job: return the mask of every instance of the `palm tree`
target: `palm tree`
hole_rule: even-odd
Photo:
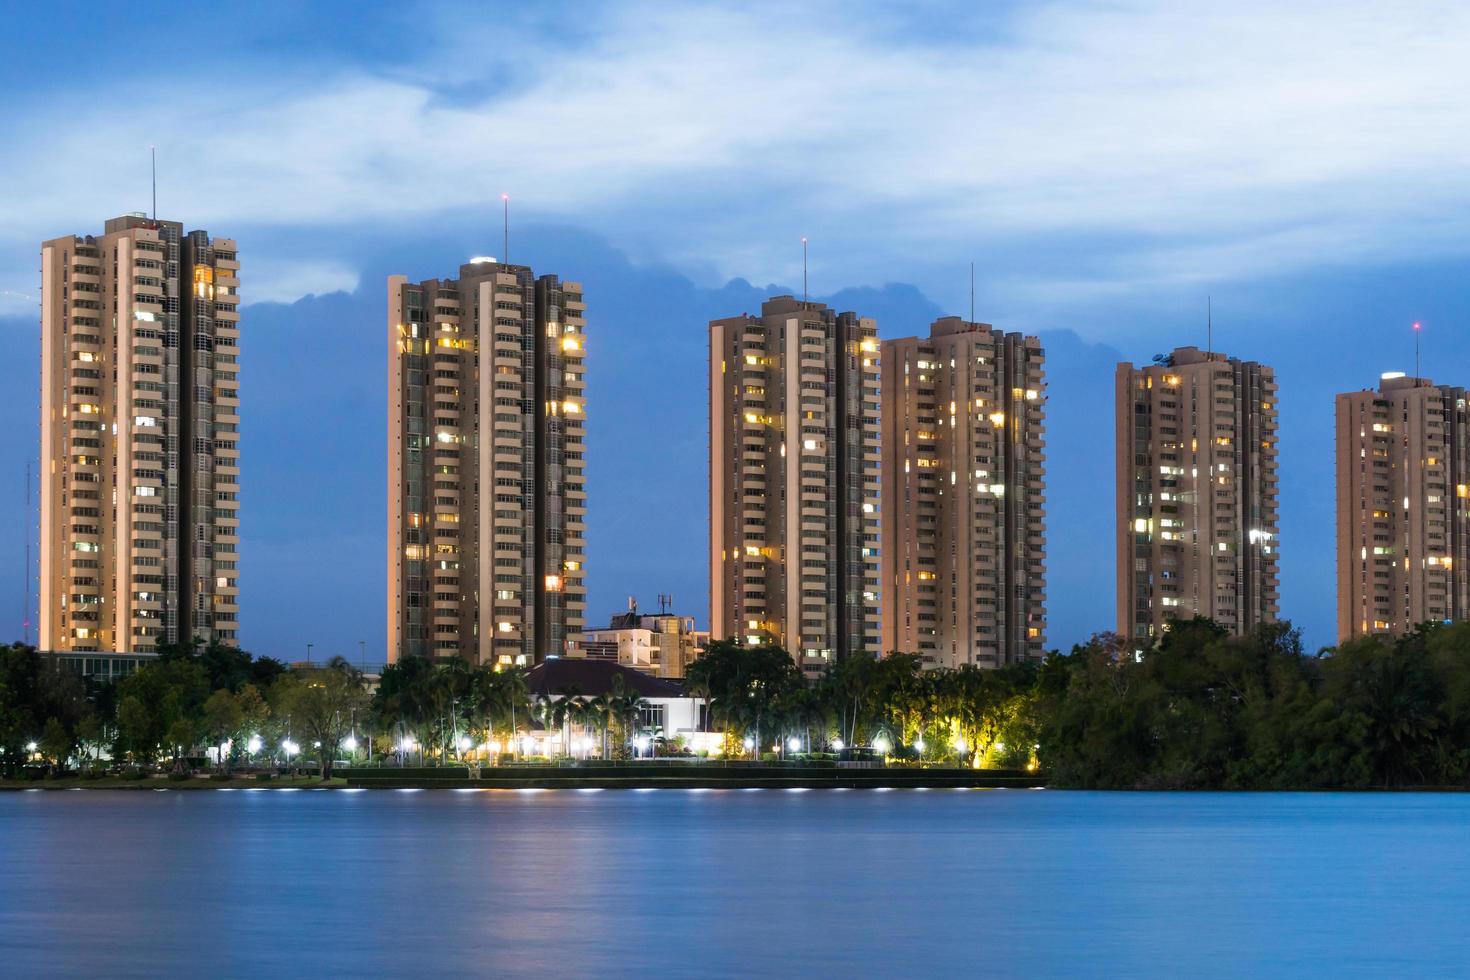
[[[618,675],[614,678],[610,709],[618,730],[618,744],[615,749],[619,755],[625,755],[629,739],[629,733],[636,728],[647,702],[639,695],[625,686],[622,675]]]
[[[459,718],[461,705],[467,698],[474,680],[474,670],[464,659],[455,658],[442,666],[436,673],[435,702],[439,712],[440,743],[443,747],[442,757],[447,757],[452,750],[457,759],[460,755],[459,740]],[[448,717],[444,718],[446,709]]]
[[[615,703],[611,694],[605,693],[586,700],[585,708],[588,719],[599,734],[601,745],[601,758],[606,761],[608,757],[608,732],[613,722],[615,715]]]
[[[517,712],[529,718],[531,711],[531,702],[525,667],[511,667],[498,672],[501,695],[510,719],[513,755],[518,755],[519,743],[517,736]]]
[[[579,699],[564,692],[556,696],[541,696],[535,703],[535,711],[546,732],[558,731],[562,732],[563,753],[570,758],[571,752],[570,729],[570,719],[577,713]]]
[[[565,695],[558,704],[561,722],[564,727],[565,744],[569,757],[572,753],[572,728],[573,724],[581,726],[586,724],[588,716],[587,705],[587,699],[575,693]]]

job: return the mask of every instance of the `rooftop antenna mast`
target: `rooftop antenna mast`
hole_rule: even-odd
[[[502,193],[503,211],[503,252],[502,263],[509,264],[508,231],[509,224],[508,215],[509,196],[508,193]]]
[[[1213,354],[1212,311],[1212,297],[1207,294],[1207,354]]]
[[[808,301],[808,240],[806,236],[802,236],[801,241],[803,249],[803,305],[805,306]]]
[[[156,224],[157,218],[157,196],[156,173],[156,146],[150,145],[151,167],[152,207],[152,219]]]
[[[969,320],[972,325],[975,321],[975,291],[974,262],[970,261],[969,291],[969,297],[970,301],[969,305],[970,313]]]
[[[1415,321],[1413,324],[1413,329],[1415,345],[1415,369],[1414,376],[1416,380],[1421,377],[1420,350],[1421,322]]]
[[[25,576],[23,622],[23,644],[30,646],[31,580],[32,573],[31,552],[31,491],[32,465],[28,460],[26,470],[26,487],[25,496],[26,500],[25,519],[26,534],[25,555]]]

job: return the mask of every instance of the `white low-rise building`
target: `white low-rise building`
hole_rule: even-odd
[[[651,739],[661,737],[669,743],[679,742],[695,753],[718,752],[723,744],[723,732],[708,730],[708,704],[705,699],[688,695],[681,682],[660,678],[607,660],[550,658],[527,673],[527,685],[533,700],[573,697],[593,698],[616,693],[620,685],[624,693],[637,695],[643,703],[639,728],[640,735]],[[578,754],[577,738],[573,734],[571,747],[561,747],[566,732],[545,732],[541,738],[548,755],[561,748],[573,755]]]

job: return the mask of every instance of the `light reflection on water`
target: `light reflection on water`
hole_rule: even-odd
[[[1103,794],[1047,792],[494,792],[89,792],[0,793],[0,974],[7,976],[535,976],[844,976],[1095,975],[1166,976],[1462,974],[1470,953],[1463,923],[1470,908],[1470,796],[1401,794]]]

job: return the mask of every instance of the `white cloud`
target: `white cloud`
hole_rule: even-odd
[[[797,234],[813,233],[820,264],[843,266],[843,281],[925,280],[924,265],[955,261],[970,249],[1024,238],[1038,249],[1033,280],[1078,279],[1076,269],[1047,269],[1046,236],[1116,239],[1095,275],[1139,285],[1274,273],[1330,262],[1460,249],[1444,218],[1470,204],[1469,8],[1452,4],[1023,4],[1003,24],[943,26],[936,8],[933,38],[887,34],[892,24],[847,5],[770,16],[775,8],[648,5],[604,10],[593,41],[566,52],[551,38],[518,32],[507,49],[489,32],[476,41],[462,19],[443,28],[453,38],[455,86],[478,52],[485,78],[514,69],[515,86],[475,102],[439,98],[432,61],[388,78],[362,71],[286,86],[270,69],[234,75],[225,106],[211,89],[112,88],[105,101],[26,106],[0,166],[10,197],[6,252],[132,206],[120,185],[147,192],[146,148],[131,165],[115,160],[114,182],[95,180],[93,147],[132,145],[144,132],[161,144],[165,210],[199,226],[388,223],[496,199],[504,188],[536,208],[609,233],[638,252],[713,262],[722,273],[791,280]],[[274,296],[348,282],[348,269],[328,259],[298,284],[278,276]]]
[[[328,261],[296,260],[283,261],[267,257],[258,259],[251,257],[246,271],[248,289],[241,288],[249,303],[264,302],[288,303],[308,295],[321,295],[339,291],[354,292],[359,284],[359,272],[343,263]]]

